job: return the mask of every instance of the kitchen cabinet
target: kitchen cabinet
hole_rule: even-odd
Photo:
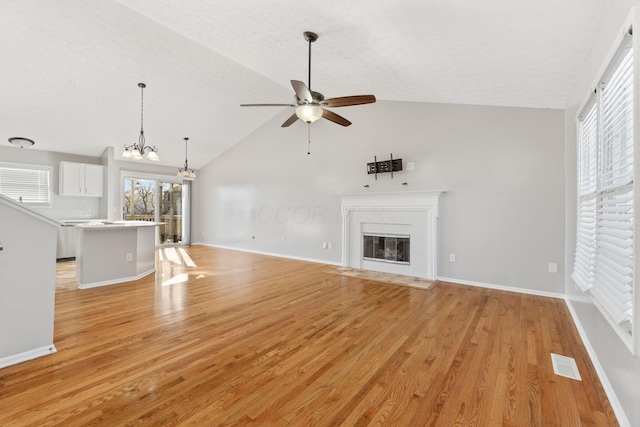
[[[62,161],[60,164],[60,196],[74,196],[103,197],[104,173],[104,167],[100,165],[86,164]]]

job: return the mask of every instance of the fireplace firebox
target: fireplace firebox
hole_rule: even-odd
[[[410,236],[406,235],[370,234],[363,234],[363,259],[367,260],[409,265],[410,263]]]

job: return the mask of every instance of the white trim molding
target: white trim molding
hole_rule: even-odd
[[[0,369],[13,365],[34,359],[40,357],[51,354],[56,353],[57,351],[54,345],[50,344],[51,345],[44,346],[16,354],[0,358]]]
[[[585,347],[596,372],[618,421],[621,427],[631,427],[631,424],[625,413],[624,409],[617,395],[617,394],[597,356],[598,356],[589,339],[588,335],[584,329],[569,297],[565,295],[564,299],[571,316]]]

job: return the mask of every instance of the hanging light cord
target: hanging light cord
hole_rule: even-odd
[[[139,140],[140,150],[142,150],[145,144],[145,140],[143,126],[143,114],[144,110],[143,106],[144,102],[144,84],[138,84],[141,88],[141,127]]]
[[[185,165],[184,170],[187,171],[188,171],[188,158],[187,154],[188,138],[184,138],[185,140]]]

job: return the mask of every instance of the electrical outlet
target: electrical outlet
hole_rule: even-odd
[[[549,263],[548,265],[548,269],[549,273],[558,273],[558,264],[556,263]]]
[[[456,261],[456,254],[451,253],[450,255],[449,253],[449,261],[453,263],[457,262]]]
[[[128,262],[133,260],[133,254],[131,253],[126,253],[125,260],[126,261]]]
[[[332,249],[332,242],[328,242],[328,249]]]

